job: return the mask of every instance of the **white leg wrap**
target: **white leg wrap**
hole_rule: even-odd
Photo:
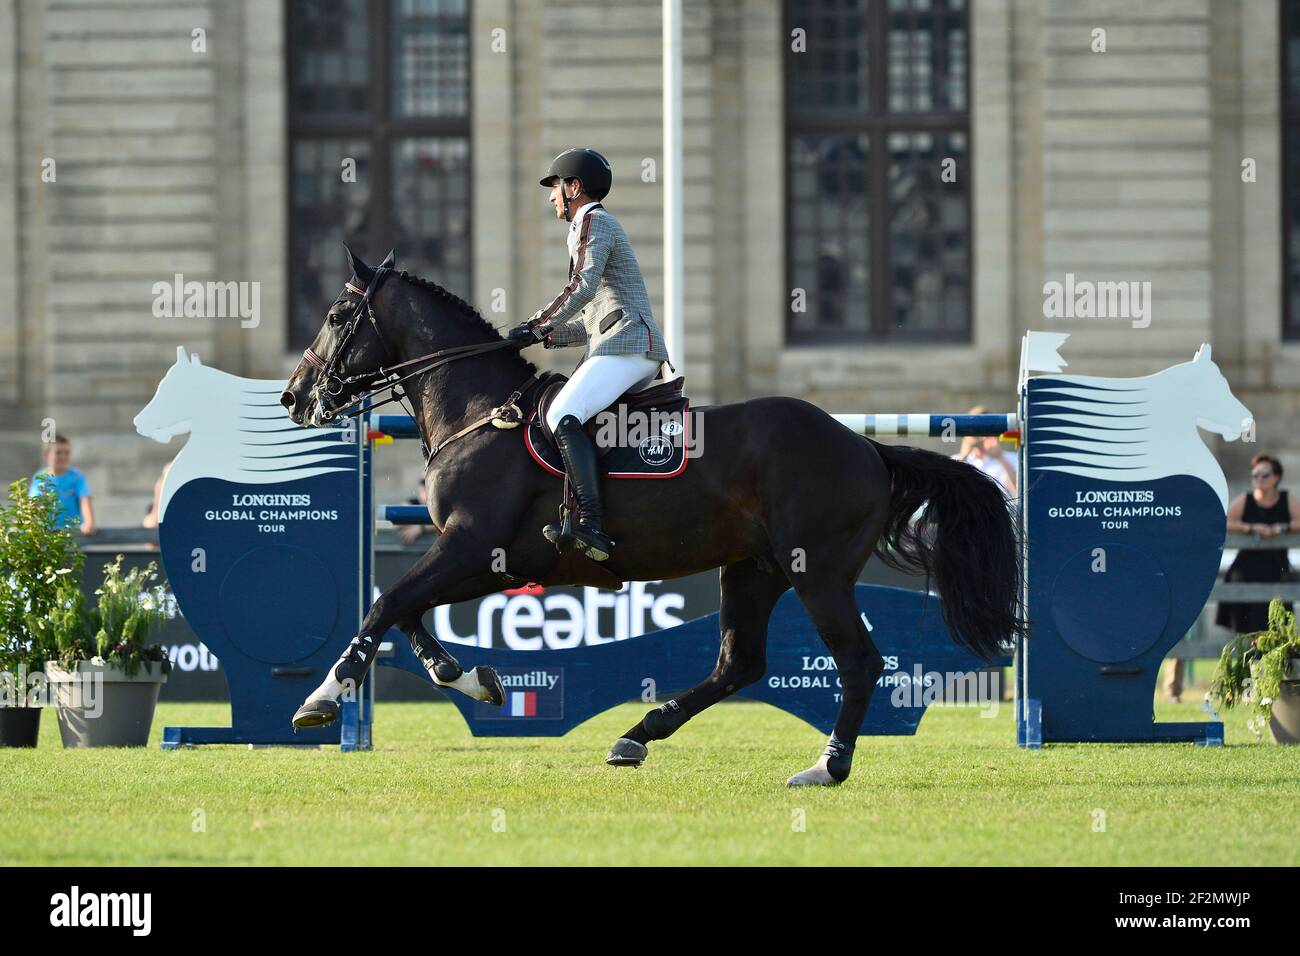
[[[324,698],[335,700],[345,691],[345,685],[334,677],[336,667],[331,667],[325,679],[319,687],[308,696],[307,700],[318,700]]]
[[[479,681],[475,667],[462,672],[460,677],[450,682],[441,681],[430,671],[430,675],[434,682],[440,686],[453,688],[476,700],[487,700],[489,695]]]

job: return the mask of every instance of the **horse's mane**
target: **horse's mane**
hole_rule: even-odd
[[[404,271],[398,271],[397,276],[417,287],[432,293],[435,297],[456,309],[460,316],[488,335],[490,339],[498,339],[502,337],[499,331],[473,305],[432,280],[426,279]],[[522,357],[518,352],[514,352],[520,363],[530,372],[536,372],[536,366]]]

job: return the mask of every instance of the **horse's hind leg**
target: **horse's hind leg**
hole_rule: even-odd
[[[396,622],[397,628],[407,637],[413,652],[435,684],[456,689],[474,699],[485,700],[499,705],[504,703],[505,694],[500,678],[491,666],[481,665],[465,672],[455,659],[423,625],[421,609]],[[491,583],[492,591],[500,586],[499,580]]]
[[[841,687],[841,702],[833,733],[819,762],[788,780],[788,786],[834,785],[842,782],[849,776],[854,748],[875,686],[884,669],[884,661],[871,639],[857,608],[852,577],[845,583],[835,582],[835,575],[815,578],[799,574],[795,581],[795,588],[813,623],[835,660]]]
[[[651,711],[634,727],[615,743],[605,761],[612,765],[638,766],[646,758],[648,741],[667,738],[695,715],[761,677],[766,667],[765,653],[768,623],[774,604],[790,585],[780,570],[748,559],[722,568],[720,572],[721,597],[720,616],[721,645],[717,665],[706,680]]]

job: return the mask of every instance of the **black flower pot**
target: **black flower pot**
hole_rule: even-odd
[[[0,747],[20,747],[35,748],[38,742],[41,708],[31,707],[0,707]]]

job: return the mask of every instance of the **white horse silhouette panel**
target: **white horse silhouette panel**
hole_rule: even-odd
[[[165,445],[176,435],[189,434],[191,439],[177,455],[164,480],[159,509],[160,521],[165,519],[167,505],[177,490],[196,478],[215,478],[241,484],[281,483],[331,473],[355,470],[356,451],[343,442],[356,440],[355,424],[306,432],[292,423],[279,401],[284,381],[243,378],[203,365],[197,355],[189,356],[184,347],[177,347],[177,360],[161,381],[155,395],[133,420],[138,433]]]
[[[1128,378],[1052,375],[1036,390],[1035,419],[1026,443],[1032,468],[1113,482],[1140,482],[1187,474],[1202,479],[1216,492],[1226,512],[1229,491],[1220,465],[1200,436],[1198,427],[1217,433],[1229,441],[1238,439],[1251,426],[1252,414],[1232,393],[1226,380],[1211,358],[1211,347],[1203,344],[1192,360],[1144,377]]]

